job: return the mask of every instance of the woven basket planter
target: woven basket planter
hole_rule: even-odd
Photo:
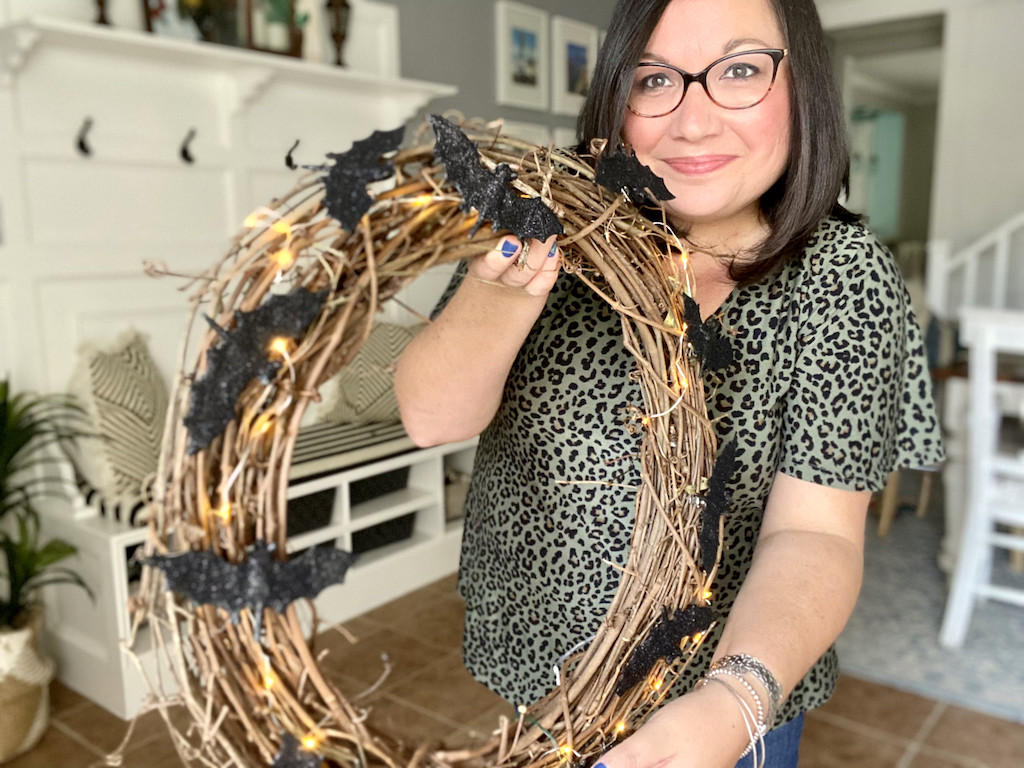
[[[42,611],[36,611],[25,628],[0,631],[0,714],[0,763],[6,762],[29,750],[40,740],[49,722],[49,686],[55,674],[55,663],[41,654],[39,646],[39,636],[42,624]]]

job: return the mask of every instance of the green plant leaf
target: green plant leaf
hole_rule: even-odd
[[[0,580],[7,581],[7,596],[0,604],[0,626],[11,625],[33,601],[38,589],[52,584],[70,584],[82,587],[91,595],[91,591],[78,574],[68,568],[54,565],[75,554],[76,548],[66,541],[55,539],[40,543],[40,521],[34,503],[43,498],[63,495],[70,489],[67,477],[46,470],[63,464],[58,449],[68,456],[79,438],[95,436],[90,428],[87,412],[76,402],[66,395],[37,395],[26,393],[13,393],[8,380],[0,380],[0,521],[13,516],[13,523],[0,529]]]
[[[37,566],[41,569],[47,568],[62,560],[74,555],[77,551],[75,547],[66,541],[58,539],[51,539],[37,552]]]

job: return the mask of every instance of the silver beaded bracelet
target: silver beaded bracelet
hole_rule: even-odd
[[[704,676],[704,681],[709,681],[719,677],[726,676],[730,677],[738,681],[749,694],[755,704],[757,713],[757,729],[760,735],[766,733],[770,725],[770,723],[766,715],[762,699],[753,686],[738,671],[727,668],[710,669]]]
[[[775,721],[782,703],[782,688],[775,677],[764,664],[754,657],[746,654],[737,654],[723,657],[713,662],[709,669],[708,674],[721,670],[727,670],[732,674],[738,676],[750,674],[761,684],[768,696],[768,709],[765,721],[767,727],[771,728]]]
[[[703,687],[716,682],[728,691],[739,705],[749,740],[747,747],[738,758],[742,759],[752,752],[754,753],[754,765],[763,768],[766,755],[763,738],[766,730],[762,722],[757,721],[749,705],[735,689],[717,676],[711,676],[705,675],[697,684]]]

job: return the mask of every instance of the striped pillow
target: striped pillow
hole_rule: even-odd
[[[382,321],[375,324],[368,338],[351,362],[321,387],[323,402],[318,411],[318,421],[325,422],[363,424],[373,422],[398,422],[400,418],[393,385],[394,364],[402,351],[423,325],[407,326]]]
[[[100,495],[104,504],[130,508],[146,497],[143,488],[157,468],[168,401],[167,387],[150,355],[145,338],[133,330],[118,339],[110,349],[84,348],[80,353],[79,365],[71,388],[89,413],[99,440],[83,442],[75,460],[81,475]]]

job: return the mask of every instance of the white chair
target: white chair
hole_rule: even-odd
[[[1024,445],[1009,444],[1001,431],[1007,396],[1014,396],[1019,390],[997,383],[997,359],[1000,354],[1024,356],[1024,311],[965,308],[960,313],[961,340],[969,349],[969,402],[967,420],[969,435],[967,500],[960,546],[940,635],[940,644],[952,648],[961,646],[965,639],[977,598],[988,598],[1024,606],[1024,590],[992,584],[992,556],[995,548],[1024,553]],[[1024,387],[1021,383],[1018,403],[1013,411],[1023,420]]]

